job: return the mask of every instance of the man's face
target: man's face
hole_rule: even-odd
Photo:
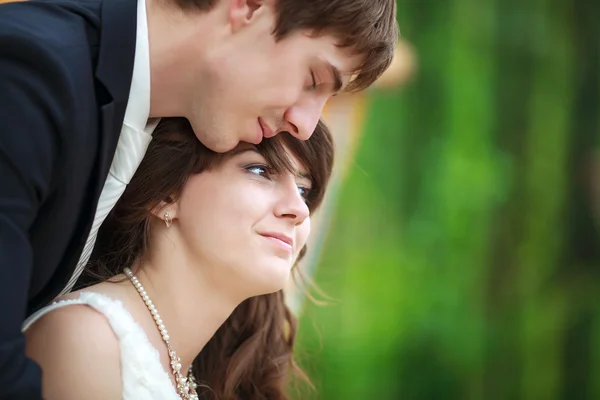
[[[195,90],[185,116],[189,119],[199,139],[210,149],[220,152],[231,150],[241,142],[258,143],[265,137],[271,137],[282,131],[286,131],[303,140],[308,139],[314,130],[327,100],[346,86],[352,72],[361,60],[356,56],[349,55],[347,50],[337,46],[333,36],[310,37],[309,32],[295,32],[276,42],[272,33],[275,22],[274,8],[265,3],[261,3],[251,10],[245,2],[230,2],[226,0],[229,10],[229,32],[223,41],[206,55],[207,63],[197,74],[196,84],[189,86]]]

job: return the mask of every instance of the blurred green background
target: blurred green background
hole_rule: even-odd
[[[397,88],[369,92],[364,132],[341,188],[337,192],[331,222],[314,275],[316,282],[334,300],[324,307],[305,302],[301,314],[297,348],[298,360],[314,382],[316,391],[303,391],[297,399],[351,400],[358,399],[600,399],[600,237],[598,228],[600,203],[600,2],[583,1],[517,0],[473,1],[464,0],[430,1],[398,0],[398,19],[403,37],[414,49],[419,63],[414,78]]]

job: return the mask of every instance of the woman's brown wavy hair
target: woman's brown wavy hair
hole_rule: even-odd
[[[193,363],[193,371],[200,385],[198,389],[201,399],[239,400],[288,399],[285,390],[290,376],[294,374],[306,378],[295,364],[292,355],[297,324],[296,320],[284,302],[283,290],[278,292],[251,298],[240,304],[205,346]],[[127,266],[147,255],[151,215],[150,211],[164,201],[174,201],[181,192],[189,177],[218,166],[228,155],[211,152],[197,140],[187,120],[180,118],[163,119],[155,131],[147,152],[142,162],[121,198],[100,229],[96,246],[90,261],[85,286],[115,277]],[[310,140],[301,141],[284,132],[264,141],[256,147],[276,173],[292,168],[286,149],[294,155],[308,170],[312,178],[309,206],[311,212],[321,204],[333,165],[333,144],[331,136],[324,123],[320,122]],[[300,257],[306,252],[304,247]]]

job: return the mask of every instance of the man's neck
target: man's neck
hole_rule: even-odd
[[[149,37],[151,77],[151,96],[150,117],[162,117],[183,116],[192,99],[190,88],[198,84],[198,77],[201,73],[206,56],[215,42],[219,41],[218,34],[219,25],[218,10],[208,12],[196,11],[182,11],[174,4],[167,4],[163,1],[155,0],[146,0]]]

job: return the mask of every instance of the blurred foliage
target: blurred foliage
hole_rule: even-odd
[[[539,0],[524,2],[516,0],[423,2],[398,0],[398,15],[403,37],[410,41],[418,53],[418,74],[412,82],[397,91],[370,93],[369,114],[360,149],[338,197],[334,220],[314,279],[335,301],[324,307],[307,303],[301,319],[298,349],[299,361],[315,383],[317,391],[300,393],[297,399],[420,399],[600,399],[600,234],[592,210],[591,181],[600,177],[589,168],[600,143],[600,3]]]

